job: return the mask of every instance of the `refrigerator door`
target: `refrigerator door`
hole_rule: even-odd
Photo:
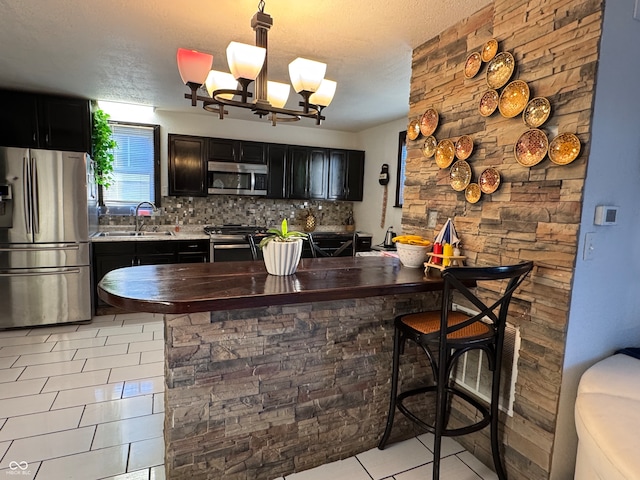
[[[29,149],[20,148],[0,147],[0,183],[7,185],[11,188],[11,217],[10,228],[0,228],[0,243],[26,243],[34,241],[31,232],[32,218],[30,208],[30,183],[31,179],[29,169]]]
[[[88,242],[87,187],[87,155],[83,153],[40,150],[31,150],[31,167],[33,188],[32,201],[34,242],[39,243],[80,242]]]
[[[90,295],[77,295],[81,291],[86,290],[86,285],[90,285],[90,266],[80,267],[46,268],[9,270],[0,270],[0,290],[3,296],[3,303],[0,309],[0,329],[52,324],[87,320],[91,318],[91,304]]]

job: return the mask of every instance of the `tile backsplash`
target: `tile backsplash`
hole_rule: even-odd
[[[182,226],[233,224],[240,224],[273,227],[278,226],[283,218],[287,218],[292,227],[302,229],[309,209],[316,215],[318,230],[344,230],[345,222],[353,208],[353,202],[297,200],[275,200],[262,197],[247,196],[215,195],[206,197],[162,197],[162,206],[150,217],[145,217],[145,225],[152,226],[174,225],[178,222]],[[99,216],[99,224],[105,226],[134,226],[135,220],[132,215],[111,215],[108,211]]]

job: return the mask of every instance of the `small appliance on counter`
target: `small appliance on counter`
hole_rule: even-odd
[[[393,243],[393,238],[396,237],[396,233],[392,230],[394,226],[392,226],[387,229],[384,240],[383,246],[386,248],[395,248],[394,241]]]

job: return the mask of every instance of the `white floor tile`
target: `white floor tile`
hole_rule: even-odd
[[[46,342],[63,342],[81,340],[87,340],[96,337],[97,329],[93,330],[83,330],[65,333],[51,334]]]
[[[150,469],[147,469],[126,473],[112,477],[107,478],[103,480],[149,480],[150,474]]]
[[[164,324],[162,320],[150,322],[143,324],[143,332],[152,331],[164,331]]]
[[[465,450],[460,444],[451,437],[442,437],[441,452],[441,457],[445,457],[462,452]],[[434,445],[434,435],[431,433],[426,433],[416,437],[433,453]]]
[[[50,364],[60,362],[64,362],[72,359],[75,352],[74,350],[68,350],[64,351],[60,351],[44,353],[30,354],[21,355],[14,365],[15,367],[37,365]]]
[[[150,472],[150,480],[164,480],[166,479],[165,474],[165,470],[164,466],[159,466],[157,467],[153,467]]]
[[[462,461],[481,477],[484,480],[499,480],[495,472],[481,462],[468,451],[465,451],[458,454],[457,457]]]
[[[89,330],[96,331],[101,328],[115,327],[122,326],[122,321],[110,316],[106,316],[104,317],[94,317],[92,323],[87,325],[83,325],[78,328],[78,331],[87,331]]]
[[[433,457],[432,453],[419,441],[415,437],[405,441],[389,445],[383,450],[375,448],[361,454],[356,455],[358,459],[373,478],[375,480],[381,479],[402,471],[408,470],[432,461]]]
[[[140,363],[141,353],[132,353],[130,354],[99,357],[91,358],[87,359],[83,371],[84,372],[96,370],[110,369],[111,368],[128,366],[139,365]]]
[[[0,338],[0,347],[12,346],[21,345],[26,345],[39,344],[44,343],[47,339],[49,335],[36,335],[32,336],[19,336],[7,338]]]
[[[132,442],[154,438],[163,436],[163,432],[164,414],[153,415],[122,420],[98,425],[92,447],[93,450],[115,445],[119,445]]]
[[[141,364],[160,362],[164,362],[164,349],[160,350],[146,351],[142,352],[141,360]]]
[[[121,381],[140,379],[164,375],[164,362],[157,362],[148,364],[126,367],[113,368],[109,377],[109,382],[111,383]]]
[[[135,334],[139,334],[143,332],[143,328],[142,325],[128,325],[130,326],[112,327],[103,327],[99,328],[97,336],[99,337],[108,336],[127,336]]]
[[[162,465],[164,462],[164,438],[162,437],[155,438],[131,443],[128,466],[128,470],[136,470],[144,468]]]
[[[10,368],[20,356],[16,355],[14,356],[0,357],[0,369]]]
[[[9,398],[0,400],[0,411],[3,417],[11,417],[47,411],[49,410],[56,396],[55,392],[47,393],[23,397]]]
[[[165,385],[164,376],[159,376],[157,377],[126,381],[124,386],[124,390],[122,394],[122,398],[126,398],[139,395],[144,395],[152,393],[160,393],[164,392]]]
[[[26,461],[30,463],[37,461],[50,459],[87,451],[89,450],[94,433],[95,427],[85,427],[77,429],[14,440],[11,445],[0,464],[0,468],[7,468],[10,461]],[[49,480],[51,477],[44,475],[41,478]]]
[[[0,369],[0,384],[7,382],[15,382],[24,371],[25,367],[17,367],[19,368],[14,368]]]
[[[159,413],[164,412],[164,393],[160,393],[158,394],[154,394],[153,397],[153,413]]]
[[[70,324],[72,325],[55,325],[44,327],[35,328],[31,330],[28,334],[29,336],[33,336],[54,334],[58,334],[72,332],[76,331],[78,329],[79,325]]]
[[[73,406],[86,405],[118,399],[122,397],[124,382],[112,383],[114,384],[99,385],[81,388],[67,390],[59,392],[51,409],[67,408]]]
[[[158,330],[153,332],[154,334],[154,340],[160,340],[164,341],[164,330]]]
[[[449,456],[441,460],[440,471],[440,480],[483,480],[479,476],[459,459],[455,456]],[[406,472],[394,475],[394,480],[422,480],[431,478],[433,470],[433,463],[428,464]]]
[[[88,348],[79,348],[74,358],[76,359],[91,358],[107,356],[118,355],[126,354],[128,350],[128,344],[120,344],[118,345],[104,346]]]
[[[19,345],[0,347],[0,357],[12,356],[19,355],[38,353],[50,352],[56,344],[54,343],[36,343],[38,344],[26,345]]]
[[[17,463],[11,466],[14,468],[0,469],[0,478],[5,479],[34,480],[41,464],[41,462],[34,462],[14,461]]]
[[[27,336],[30,332],[34,331],[30,329],[18,328],[20,329],[6,330],[0,330],[0,338],[12,338],[22,336]]]
[[[334,462],[327,464],[305,471],[286,476],[286,480],[325,480],[329,479],[334,480],[371,480],[367,472],[354,456],[343,460]]]
[[[153,395],[146,395],[91,404],[86,406],[82,415],[80,426],[92,425],[148,415],[153,414]]]
[[[0,431],[0,441],[11,440],[67,430],[77,428],[84,409],[82,406],[72,408],[20,416],[9,418]]]
[[[137,324],[142,323],[150,323],[160,321],[162,321],[163,316],[162,314],[144,313],[124,313],[116,315],[118,319],[123,321],[123,325]]]
[[[35,378],[50,377],[54,375],[63,375],[77,373],[81,371],[85,361],[83,360],[79,360],[75,361],[69,361],[43,365],[27,366],[20,379],[25,380]]]
[[[44,378],[12,382],[5,385],[0,385],[0,399],[4,399],[36,394],[40,393],[47,379]]]
[[[81,480],[100,479],[126,472],[126,466],[128,451],[128,445],[118,445],[112,447],[63,457],[50,460],[44,461],[38,473],[38,478],[42,478],[48,480]]]
[[[127,344],[137,342],[153,341],[153,332],[146,332],[144,333],[136,333],[124,335],[109,335],[107,339],[106,345],[110,345]]]
[[[159,351],[164,352],[164,340],[150,340],[152,341],[135,342],[130,344],[129,348],[129,352],[136,352]],[[153,332],[146,332],[149,333],[155,333]]]
[[[0,460],[3,458],[11,443],[12,442],[0,442]]]
[[[109,370],[98,370],[95,371],[56,376],[50,377],[44,387],[43,392],[66,390],[110,383],[116,383],[114,382],[108,382]]]
[[[87,348],[104,346],[106,339],[105,337],[100,337],[98,338],[86,338],[67,340],[62,340],[58,341],[52,351],[70,350],[74,350],[82,348]]]

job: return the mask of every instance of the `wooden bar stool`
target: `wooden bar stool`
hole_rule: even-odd
[[[386,428],[378,446],[379,450],[384,449],[391,433],[396,408],[408,418],[425,430],[434,434],[434,447],[433,480],[439,480],[440,458],[442,436],[458,436],[472,433],[490,425],[491,448],[496,473],[501,480],[506,480],[506,474],[499,454],[498,426],[498,408],[501,367],[505,327],[509,305],[514,292],[533,268],[533,262],[524,262],[516,265],[493,267],[453,267],[445,269],[442,275],[444,281],[442,303],[440,310],[401,315],[395,318],[395,329],[390,402]],[[486,353],[492,376],[491,398],[488,406],[454,385],[451,377],[452,371],[459,357],[466,352],[478,348]],[[406,339],[413,341],[420,346],[429,359],[434,380],[432,385],[409,390],[398,394],[398,387],[400,360]],[[474,423],[458,428],[448,428],[448,407],[454,397],[476,408],[482,419]],[[435,419],[432,424],[418,417],[402,403],[406,398],[427,393],[435,394]],[[478,298],[466,285],[494,282],[506,279],[506,286],[500,298],[489,305]],[[454,292],[470,302],[479,313],[472,316],[450,309]]]

